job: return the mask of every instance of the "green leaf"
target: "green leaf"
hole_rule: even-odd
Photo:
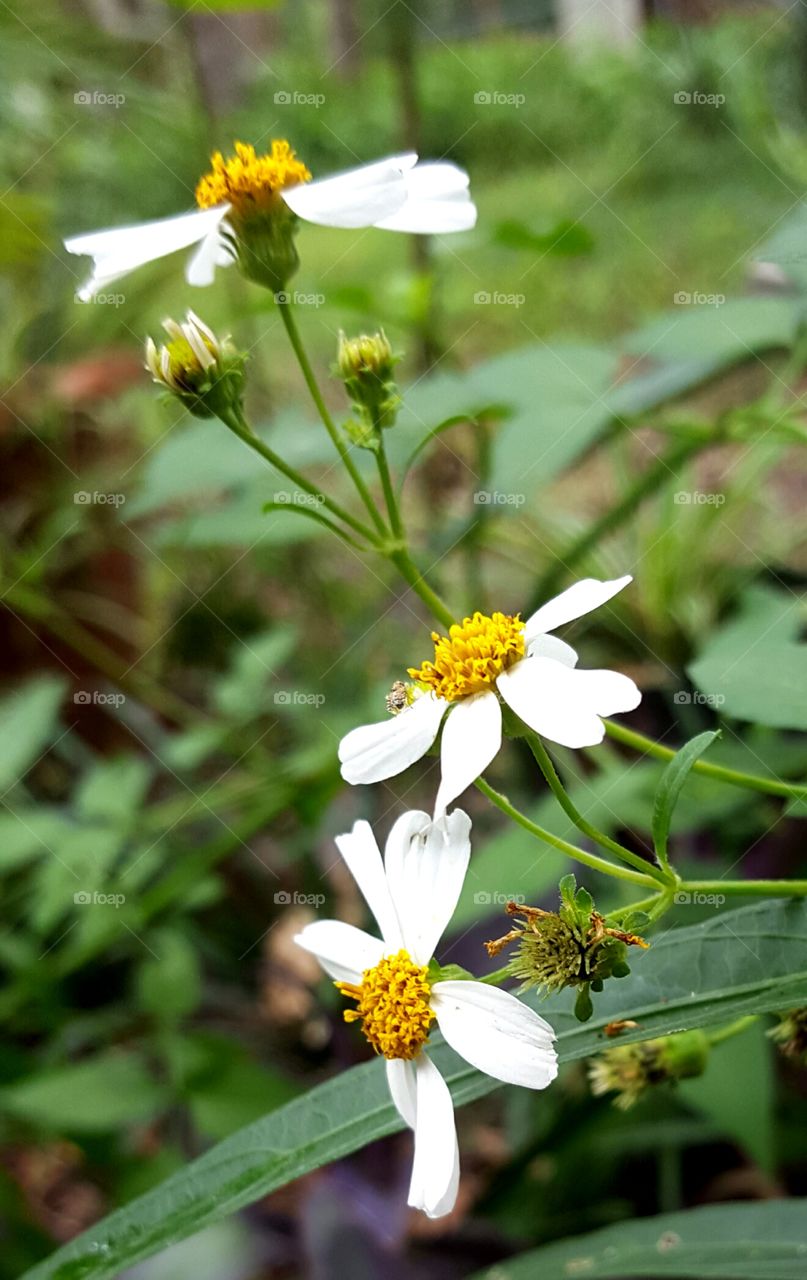
[[[169,1023],[186,1017],[199,1003],[201,988],[197,951],[178,930],[167,928],[148,935],[149,952],[139,968],[137,982],[138,1004],[157,1020]]]
[[[656,792],[652,821],[652,829],[655,851],[662,865],[669,867],[667,846],[672,816],[680,793],[695,762],[719,735],[719,731],[707,731],[693,738],[679,750],[664,770]]]
[[[565,1280],[579,1276],[589,1280],[621,1280],[628,1277],[671,1277],[711,1280],[803,1280],[807,1258],[807,1199],[711,1206],[629,1222],[621,1222],[584,1236],[557,1242],[476,1273],[474,1280]]]
[[[0,1111],[56,1133],[93,1133],[114,1130],[126,1124],[148,1118],[167,1103],[167,1092],[153,1080],[139,1060],[132,1054],[112,1051],[93,1059],[44,1072],[0,1090]]]
[[[228,1138],[155,1189],[109,1216],[29,1272],[26,1280],[111,1280],[122,1270],[308,1172],[403,1127],[387,1093],[383,1062],[376,1060],[351,1069]],[[594,1017],[584,1025],[575,1022],[568,993],[540,1003],[541,1012],[557,1028],[559,1057],[564,1061],[592,1055],[605,1043],[604,1027],[615,1018],[634,1018],[640,1025],[623,1033],[623,1044],[687,1027],[706,1026],[753,1012],[763,1012],[807,1002],[807,903],[766,902],[732,912],[715,912],[715,918],[697,926],[667,929],[623,982],[607,984],[597,1003]],[[432,1053],[459,1106],[500,1086],[463,1063],[445,1044],[436,1043]]]
[[[807,598],[761,585],[745,593],[740,613],[711,635],[695,660],[688,668],[688,674],[697,687],[727,715],[778,728],[807,730],[807,645],[797,641],[807,613]]]
[[[590,253],[594,246],[594,238],[584,224],[565,218],[547,231],[537,232],[520,220],[509,219],[497,224],[493,236],[494,242],[507,248],[527,251],[544,256],[572,256]]]
[[[649,351],[656,360],[719,359],[725,363],[738,360],[766,350],[791,347],[800,323],[801,301],[792,297],[776,298],[737,298],[714,305],[690,300],[659,316],[628,338],[624,345],[629,353],[640,357]],[[680,295],[691,299],[700,295]]]
[[[60,704],[65,691],[65,680],[52,676],[45,676],[30,681],[13,693],[0,699],[0,722],[2,729],[0,740],[0,791],[5,792],[13,786],[37,760],[50,743],[54,735]]]
[[[714,1123],[716,1129],[739,1143],[763,1168],[772,1173],[774,1161],[774,1051],[763,1024],[757,1022],[732,1039],[714,1047],[710,1053],[707,1070],[699,1078],[680,1081],[677,1087],[678,1096]]]

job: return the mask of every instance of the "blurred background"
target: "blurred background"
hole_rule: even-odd
[[[792,607],[806,574],[803,390],[807,240],[807,5],[684,0],[391,0],[314,0],[159,4],[146,0],[2,3],[0,262],[2,735],[0,739],[0,968],[0,1278],[10,1278],[238,1127],[365,1055],[364,1041],[340,1021],[337,995],[290,939],[317,912],[361,923],[363,908],[336,857],[332,837],[365,815],[382,836],[402,808],[431,806],[434,761],[374,789],[344,787],[337,771],[336,742],[354,724],[381,718],[390,683],[429,654],[430,618],[385,567],[362,560],[310,522],[262,505],[290,500],[283,483],[215,422],[194,420],[161,399],[142,367],[142,340],[189,305],[249,352],[249,414],[274,448],[349,502],[269,296],[228,270],[205,292],[185,285],[182,254],[145,268],[83,306],[73,298],[90,265],[62,251],[62,236],[184,211],[213,149],[287,137],[317,177],[408,147],[465,166],[481,216],[474,232],[429,242],[382,232],[299,229],[298,322],[336,415],[349,407],[331,374],[338,334],[385,328],[397,352],[406,407],[388,445],[399,469],[442,421],[457,420],[416,455],[404,499],[417,555],[456,609],[527,610],[580,575],[636,577],[612,609],[574,627],[586,663],[629,670],[646,695],[629,723],[673,745],[722,719],[714,760],[796,776],[807,768],[803,605]],[[667,1208],[807,1191],[805,1073],[774,1062],[760,1030],[715,1053],[707,1075],[622,1113],[591,1097],[579,1063],[537,1098],[506,1090],[459,1113],[464,1178],[455,1214],[434,1224],[405,1211],[411,1139],[401,1134],[299,1182],[137,1270],[142,1280],[462,1276],[526,1246]],[[676,812],[675,853],[685,871],[785,876],[804,872],[803,812],[697,778]],[[551,907],[565,864],[469,795],[476,837],[473,871],[441,958],[482,971],[508,895]],[[586,816],[639,851],[646,850],[658,765],[607,744],[559,761]],[[490,778],[553,831],[572,835],[519,743],[508,744]],[[756,636],[774,636],[794,673],[789,695],[771,696]],[[618,904],[614,888],[586,880],[605,907]],[[681,906],[687,925],[714,908]]]

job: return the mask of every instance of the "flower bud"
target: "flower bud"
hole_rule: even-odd
[[[378,431],[394,424],[400,402],[398,390],[392,374],[398,359],[393,353],[387,336],[382,332],[350,338],[340,331],[338,354],[335,371],[341,379],[352,402],[356,419],[349,424],[349,433],[354,442],[366,448],[374,448]]]
[[[628,1045],[620,1045],[609,1048],[589,1064],[589,1076],[592,1092],[597,1096],[615,1092],[614,1105],[626,1111],[651,1087],[661,1083],[699,1076],[706,1068],[710,1049],[708,1037],[701,1030],[692,1030]]]
[[[778,1024],[767,1033],[785,1056],[798,1060],[807,1061],[807,1008],[797,1008],[778,1014],[779,1020]]]
[[[146,367],[155,381],[174,395],[190,412],[199,417],[224,416],[241,403],[244,380],[244,357],[237,353],[227,338],[221,340],[189,309],[184,323],[180,324],[169,318],[162,323],[171,340],[158,348],[151,336],[146,341]]]

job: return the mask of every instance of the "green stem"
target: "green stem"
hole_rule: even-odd
[[[277,305],[290,342],[298,361],[310,394],[322,421],[339,455],[379,533],[385,535],[387,530],[370,493],[350,454],[350,449],[343,439],[324,401],[297,327],[291,303],[282,302]]]
[[[787,782],[747,773],[699,759],[692,766],[693,771],[736,786],[764,793],[791,798],[807,799],[807,785]],[[665,760],[671,760],[676,753],[674,749],[668,748],[648,737],[613,721],[605,720],[606,730],[611,738],[646,754]]]
[[[587,852],[541,827],[516,808],[507,798],[490,786],[484,778],[480,777],[475,783],[476,787],[504,813],[538,839],[592,869],[625,881],[651,887],[655,882],[651,875],[629,869],[618,865],[596,855]]]
[[[313,496],[338,518],[374,545],[378,545],[374,532],[321,490],[301,473],[287,463],[256,434],[244,417],[239,411],[234,410],[232,415],[221,418],[222,422],[243,442],[300,489]]]
[[[491,985],[498,985],[512,975],[509,970],[509,966],[504,966],[478,979],[480,982]]]
[[[577,827],[586,835],[602,847],[613,853],[623,861],[663,883],[669,882],[671,878],[663,871],[600,831],[579,812],[568,794],[540,737],[534,733],[528,733],[525,738],[550,788],[561,806]]]
[[[410,586],[423,601],[438,620],[448,628],[454,623],[454,617],[446,603],[440,597],[429,585],[413,561],[407,547],[403,546],[389,552],[388,557],[392,562]]]
[[[731,896],[807,896],[807,880],[718,880],[706,880],[682,881],[677,885],[676,893],[709,894]]]
[[[378,428],[378,446],[375,455],[383,490],[391,527],[394,536],[401,541],[405,541],[405,531],[400,511],[391,478],[384,441],[382,428]]]
[[[758,1015],[750,1014],[741,1017],[725,1027],[713,1033],[708,1033],[709,1042],[711,1046],[715,1046],[728,1040],[748,1029],[758,1021]]]

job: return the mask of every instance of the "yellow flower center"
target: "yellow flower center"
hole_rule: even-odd
[[[226,158],[218,151],[211,158],[212,169],[200,179],[195,192],[197,206],[206,208],[229,202],[237,215],[244,217],[267,211],[275,202],[278,192],[285,188],[310,180],[312,175],[285,140],[273,140],[270,153],[258,156],[253,145],[235,142],[235,155]]]
[[[393,955],[387,956],[375,967],[364,971],[360,985],[342,982],[335,983],[338,990],[347,997],[357,1001],[357,1008],[344,1011],[345,1022],[361,1020],[363,1033],[376,1052],[389,1059],[414,1059],[428,1038],[430,1025],[435,1016],[429,1005],[430,986],[427,980],[427,969],[415,964],[404,949]]]
[[[435,650],[434,662],[425,661],[420,668],[408,668],[408,674],[417,682],[448,701],[455,702],[490,688],[501,673],[523,657],[525,652],[524,623],[519,617],[495,613],[489,617],[477,611],[473,616],[451,626],[448,637],[432,633]]]

